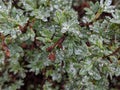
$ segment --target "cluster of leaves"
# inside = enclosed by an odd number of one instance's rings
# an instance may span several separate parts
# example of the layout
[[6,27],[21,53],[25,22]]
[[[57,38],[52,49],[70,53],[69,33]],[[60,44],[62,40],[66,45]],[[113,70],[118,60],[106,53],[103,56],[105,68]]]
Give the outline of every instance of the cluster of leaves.
[[105,90],[109,89],[109,78],[111,81],[113,76],[120,76],[120,60],[119,62],[120,56],[120,11],[112,4],[112,0],[100,0],[100,2],[92,3],[94,2],[86,2],[84,9],[86,13],[78,21],[78,17],[77,13],[72,8],[73,0],[1,0],[0,3],[0,89],[3,90]]

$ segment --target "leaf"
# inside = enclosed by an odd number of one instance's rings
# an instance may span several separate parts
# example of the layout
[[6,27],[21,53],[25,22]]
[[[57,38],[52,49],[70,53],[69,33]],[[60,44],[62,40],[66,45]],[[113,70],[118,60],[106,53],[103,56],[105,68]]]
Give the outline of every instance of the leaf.
[[110,6],[112,4],[112,0],[105,0],[105,4],[106,6]]
[[48,56],[48,57],[52,62],[55,61],[56,58],[55,53],[56,52],[51,52]]
[[5,52],[6,57],[9,58],[10,56],[10,51],[8,47],[5,43],[6,42],[2,42],[2,48]]
[[0,51],[0,63],[3,64],[4,64],[5,56],[3,51]]

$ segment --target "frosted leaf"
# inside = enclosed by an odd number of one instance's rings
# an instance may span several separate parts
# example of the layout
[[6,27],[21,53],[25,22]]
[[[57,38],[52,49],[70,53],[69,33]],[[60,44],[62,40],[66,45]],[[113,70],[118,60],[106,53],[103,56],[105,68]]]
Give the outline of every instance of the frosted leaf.
[[112,13],[113,18],[110,20],[113,24],[114,23],[120,24],[120,10],[115,10],[115,13]]
[[3,52],[1,50],[0,53],[0,63],[3,64],[4,64],[5,56]]
[[118,76],[120,75],[120,66],[118,66],[115,71],[115,75]]
[[94,73],[93,78],[96,80],[100,80],[101,78],[100,74],[98,73]]
[[77,49],[76,51],[75,49],[75,54],[78,55],[80,55],[83,51],[81,49]]
[[61,32],[64,33],[68,31],[69,30],[69,26],[67,22],[66,22],[62,24],[63,28],[62,26]]
[[93,76],[93,74],[94,74],[92,70],[91,70],[87,72],[89,73],[89,75]]
[[105,6],[104,8],[104,12],[112,13],[116,11],[114,11],[115,6]]
[[13,29],[11,32],[12,39],[13,37],[14,39],[17,38],[16,33],[15,29],[14,31]]
[[112,0],[106,0],[105,3],[106,6],[110,6],[112,4]]
[[59,9],[59,6],[57,5],[52,6],[56,9]]
[[74,64],[70,64],[70,68],[69,71],[75,76],[77,72],[73,65]]
[[88,82],[89,78],[88,76],[84,76],[82,79],[82,81],[83,83]]
[[22,32],[21,31],[17,29],[16,32],[18,36],[22,34]]
[[61,75],[57,73],[53,73],[52,75],[52,79],[53,81],[58,80],[62,79],[61,78]]
[[103,5],[104,0],[100,0],[100,5]]

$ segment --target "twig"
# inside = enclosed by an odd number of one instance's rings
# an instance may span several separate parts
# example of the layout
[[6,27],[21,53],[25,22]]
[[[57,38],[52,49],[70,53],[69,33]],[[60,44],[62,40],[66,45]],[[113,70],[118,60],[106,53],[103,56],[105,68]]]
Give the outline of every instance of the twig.
[[56,34],[56,32],[54,32],[51,38],[52,41],[53,39]]
[[67,34],[63,34],[63,36],[55,43],[47,48],[46,51],[50,52],[57,46],[61,45],[67,36]]
[[25,33],[26,32],[28,27],[29,27],[30,23],[29,19],[26,24],[23,26],[19,25],[19,30],[20,28],[21,32]]

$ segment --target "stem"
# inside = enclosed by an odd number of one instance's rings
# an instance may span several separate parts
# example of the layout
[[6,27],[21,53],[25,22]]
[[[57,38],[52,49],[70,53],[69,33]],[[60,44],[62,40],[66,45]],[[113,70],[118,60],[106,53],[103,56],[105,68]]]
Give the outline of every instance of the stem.
[[94,22],[99,18],[102,13],[102,9],[100,8],[96,14],[94,19],[91,21]]
[[68,35],[64,34],[63,35],[57,42],[50,46],[46,49],[49,53],[50,52],[57,46],[61,45],[67,36]]

